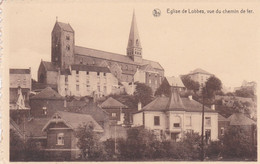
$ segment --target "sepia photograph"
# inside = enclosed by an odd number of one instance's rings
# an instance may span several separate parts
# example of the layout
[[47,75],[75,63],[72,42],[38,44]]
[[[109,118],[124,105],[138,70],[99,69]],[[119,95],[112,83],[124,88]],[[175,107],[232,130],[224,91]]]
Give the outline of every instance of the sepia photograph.
[[63,0],[51,1],[31,0],[14,1],[3,1],[0,6],[2,10],[3,52],[1,63],[3,69],[1,77],[3,88],[2,92],[1,109],[4,149],[3,159],[10,162],[120,162],[188,162],[258,162],[257,91],[257,84],[259,76],[260,32],[260,12],[259,1],[205,1],[138,1],[82,1]]

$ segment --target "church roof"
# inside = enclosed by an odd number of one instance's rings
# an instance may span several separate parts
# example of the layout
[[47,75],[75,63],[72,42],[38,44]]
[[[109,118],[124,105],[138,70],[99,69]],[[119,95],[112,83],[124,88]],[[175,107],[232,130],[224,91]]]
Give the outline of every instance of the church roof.
[[31,70],[29,69],[9,69],[9,73],[12,74],[30,74]]
[[84,47],[76,46],[75,47],[75,54],[80,55],[89,56],[91,57],[103,59],[113,61],[130,64],[135,65],[141,65],[150,64],[153,68],[163,70],[162,66],[157,62],[144,59],[142,59],[142,63],[140,64],[136,63],[128,57],[129,56],[114,53],[98,50]]
[[47,87],[40,92],[41,93],[34,95],[36,96],[31,97],[31,99],[57,99],[55,100],[60,99],[64,99],[62,96],[50,87]]
[[104,101],[101,105],[102,108],[126,108],[128,107],[115,99],[111,97],[108,98],[108,99]]
[[185,87],[182,81],[179,77],[175,77],[174,76],[170,77],[165,77],[165,78],[169,84],[170,86],[177,87],[181,87],[185,88]]
[[235,125],[246,126],[254,124],[255,124],[257,123],[253,120],[249,118],[242,113],[235,113],[233,114],[229,117],[228,118],[229,122],[230,120],[230,125]]
[[51,62],[45,61],[41,61],[41,62],[46,70],[47,71],[57,71],[58,70],[56,66]]
[[93,66],[85,65],[81,65],[77,64],[79,65],[71,65],[71,69],[73,70],[82,71],[97,72],[103,72],[108,73],[111,71],[106,67]]
[[205,74],[212,75],[212,74],[200,68],[198,68],[194,70],[189,73],[190,74],[195,74],[200,73]]
[[71,27],[69,23],[68,24],[60,22],[56,22],[56,23],[59,27],[65,31],[72,32],[74,32],[73,28]]

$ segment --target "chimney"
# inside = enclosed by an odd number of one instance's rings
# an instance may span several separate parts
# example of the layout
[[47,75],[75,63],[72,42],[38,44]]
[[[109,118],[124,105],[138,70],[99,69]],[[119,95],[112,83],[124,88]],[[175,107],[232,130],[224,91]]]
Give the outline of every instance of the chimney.
[[138,111],[142,109],[142,104],[139,100],[138,105]]
[[188,96],[189,100],[193,100],[192,95],[190,95]]
[[215,110],[215,104],[212,104],[211,107],[212,110]]

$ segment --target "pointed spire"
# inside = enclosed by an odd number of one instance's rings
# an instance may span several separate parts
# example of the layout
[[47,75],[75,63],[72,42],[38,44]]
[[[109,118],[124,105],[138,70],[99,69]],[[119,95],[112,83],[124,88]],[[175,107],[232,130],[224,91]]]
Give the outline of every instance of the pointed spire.
[[179,88],[171,86],[171,93],[168,104],[167,105],[167,109],[184,109],[184,106],[181,98],[180,97],[180,96],[177,90]]
[[128,44],[128,48],[132,48],[134,47],[141,48],[141,44],[138,31],[137,26],[135,14],[135,9],[133,12],[131,27],[129,37]]

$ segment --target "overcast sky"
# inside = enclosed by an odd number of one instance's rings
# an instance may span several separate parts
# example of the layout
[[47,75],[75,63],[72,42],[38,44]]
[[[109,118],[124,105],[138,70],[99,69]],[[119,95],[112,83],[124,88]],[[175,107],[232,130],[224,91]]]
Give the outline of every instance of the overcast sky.
[[[259,7],[253,3],[210,3],[212,4],[194,3],[135,3],[88,3],[81,1],[77,3],[65,1],[59,1],[55,3],[39,3],[35,2],[23,3],[15,1],[17,3],[12,2],[6,3],[4,7],[4,23],[6,31],[4,41],[8,47],[3,47],[8,49],[9,62],[10,68],[26,68],[31,67],[33,76],[36,80],[38,67],[41,59],[51,61],[51,32],[56,20],[56,15],[60,22],[70,23],[75,32],[75,45],[117,53],[125,55],[129,35],[133,9],[135,10],[140,39],[143,50],[143,58],[159,62],[165,70],[165,76],[176,76],[182,74],[186,74],[197,68],[201,68],[215,75],[220,78],[225,86],[240,86],[243,80],[251,81],[256,79],[259,75],[258,67],[259,63],[260,42]],[[171,15],[167,14],[167,8],[176,9],[229,9],[243,9],[241,7],[255,10],[253,14],[175,14]],[[152,12],[154,8],[159,8],[162,13],[160,17],[153,17]]]

